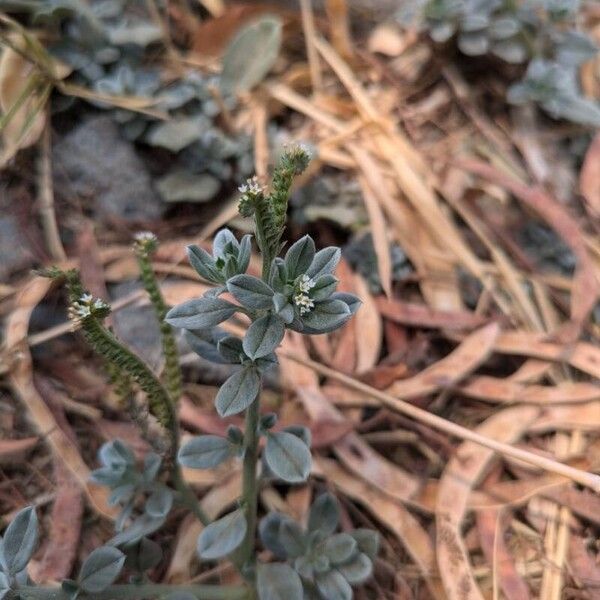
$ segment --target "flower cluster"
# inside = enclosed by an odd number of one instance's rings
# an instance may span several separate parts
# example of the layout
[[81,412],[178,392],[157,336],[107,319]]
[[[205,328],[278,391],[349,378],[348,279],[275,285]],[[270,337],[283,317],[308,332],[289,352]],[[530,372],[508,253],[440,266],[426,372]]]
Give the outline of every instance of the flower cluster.
[[316,282],[305,274],[299,278],[298,286],[298,292],[293,299],[295,305],[299,308],[301,316],[310,311],[314,306],[314,302],[309,295],[310,290],[316,286]]
[[147,231],[143,231],[135,234],[134,237],[134,249],[137,253],[141,253],[150,254],[157,248],[158,244],[158,240],[155,234],[151,232]]
[[82,320],[93,315],[102,316],[106,316],[110,310],[110,306],[105,302],[98,298],[94,298],[90,293],[85,293],[76,301],[72,302],[68,310],[68,315],[69,317],[75,325],[79,324]]

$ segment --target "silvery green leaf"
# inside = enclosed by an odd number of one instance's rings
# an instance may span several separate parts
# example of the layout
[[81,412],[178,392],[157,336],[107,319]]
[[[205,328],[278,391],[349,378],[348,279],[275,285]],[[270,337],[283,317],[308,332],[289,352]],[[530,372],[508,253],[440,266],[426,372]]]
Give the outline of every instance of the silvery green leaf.
[[313,309],[302,317],[302,321],[305,327],[313,333],[326,333],[335,330],[345,323],[351,316],[350,309],[346,303],[338,299],[329,299],[316,303]]
[[284,563],[271,563],[267,564],[259,564],[257,571],[257,588],[259,600],[303,600],[303,592],[302,583],[297,573],[288,565]]
[[281,540],[279,535],[280,529],[283,523],[293,523],[294,521],[286,515],[276,512],[270,512],[262,519],[259,525],[259,532],[260,538],[264,546],[274,554],[278,559],[284,559],[288,557],[287,549]]
[[274,291],[265,283],[256,277],[245,274],[241,274],[233,277],[227,281],[227,287],[229,292],[245,307],[251,309],[266,309],[271,307]]
[[548,102],[543,102],[541,106],[553,116],[563,118],[582,125],[596,128],[600,127],[600,104],[586,98],[577,96],[562,99],[558,98],[554,99],[552,105]]
[[556,56],[559,63],[568,67],[576,67],[597,55],[599,49],[594,43],[591,38],[579,31],[565,31],[556,48]]
[[350,534],[357,542],[359,550],[373,560],[375,559],[379,551],[380,536],[376,531],[364,528],[359,528],[350,532]]
[[517,34],[520,30],[521,26],[519,20],[510,16],[495,18],[490,25],[489,30],[491,37],[497,40],[502,40],[510,38]]
[[523,63],[527,58],[527,49],[521,41],[517,40],[504,40],[493,44],[491,48],[492,53],[508,63],[515,64]]
[[458,47],[466,56],[480,56],[486,53],[489,49],[489,40],[487,36],[484,32],[475,31],[473,32],[469,32],[461,33],[458,37]]
[[244,356],[244,352],[241,339],[234,336],[227,336],[218,341],[217,348],[219,353],[227,363],[236,364],[240,364]]
[[200,203],[207,202],[213,198],[217,194],[221,187],[221,183],[217,178],[212,175],[207,173],[195,174],[185,170],[175,170],[156,180],[156,188],[164,201],[173,203],[180,202],[189,202]]
[[287,269],[286,269],[284,260],[278,257],[276,257],[271,266],[269,278],[269,283],[274,290],[281,293],[284,289],[288,279]]
[[267,314],[253,322],[248,329],[243,340],[243,349],[246,355],[254,360],[271,354],[280,344],[285,334],[285,325],[282,319],[278,315],[272,314]]
[[294,568],[299,575],[300,575],[302,579],[312,581],[314,576],[314,567],[313,562],[311,558],[306,556],[300,556],[294,560]]
[[156,518],[166,517],[170,511],[173,503],[173,494],[170,489],[165,486],[162,486],[152,492],[146,501],[145,506],[145,512],[152,517],[158,517]]
[[352,588],[341,573],[336,570],[332,570],[316,575],[315,582],[320,594],[324,600],[352,600],[353,596]]
[[145,537],[141,539],[139,544],[137,561],[139,570],[143,572],[152,569],[157,566],[162,558],[162,550],[159,544]]
[[112,546],[104,546],[94,550],[87,558],[82,565],[78,578],[78,582],[81,589],[88,593],[98,593],[104,590],[115,581],[121,571],[126,557],[120,550]]
[[126,502],[120,512],[117,516],[115,520],[114,527],[117,532],[123,533],[126,524],[129,520],[133,512],[134,506],[134,502]]
[[245,234],[242,238],[239,245],[240,247],[237,260],[237,273],[241,274],[245,273],[249,265],[251,254],[251,242],[252,236],[249,234]]
[[347,304],[349,308],[352,315],[354,315],[361,306],[362,302],[356,295],[350,293],[344,292],[336,292],[331,295],[331,299],[340,300]]
[[291,323],[294,318],[294,308],[292,304],[288,302],[288,300],[286,296],[280,293],[276,292],[273,297],[273,306],[278,316],[287,324]]
[[129,44],[133,44],[144,47],[161,40],[162,36],[161,28],[151,22],[145,21],[140,21],[133,24],[124,24],[107,28],[107,32],[110,43],[117,46]]
[[196,330],[185,330],[185,339],[194,352],[203,358],[212,362],[223,364],[227,364],[227,362],[218,351],[218,342],[225,337],[227,337],[227,333],[216,327],[206,330],[202,329]]
[[99,451],[99,459],[104,465],[109,467],[132,466],[135,464],[135,456],[129,447],[120,440],[116,439],[102,445]]
[[429,32],[430,37],[437,43],[443,43],[449,40],[454,34],[456,30],[455,25],[450,22],[443,22],[439,23],[436,23],[430,27]]
[[331,535],[337,527],[339,522],[339,507],[337,501],[333,495],[329,493],[323,493],[315,500],[310,509],[308,523],[308,530],[311,532],[318,531],[327,536]]
[[200,329],[212,327],[230,318],[238,309],[235,305],[219,298],[204,298],[193,299],[176,306],[169,310],[165,319],[171,326],[187,329]]
[[251,89],[263,79],[271,69],[277,58],[281,43],[281,31],[282,27],[280,19],[270,16],[265,16],[241,29],[230,43],[225,53],[220,81],[221,90],[225,95]]
[[0,549],[0,565],[5,573],[13,576],[25,569],[32,555],[37,543],[38,535],[38,522],[36,513],[34,507],[30,506],[20,510],[8,526],[5,532]]
[[0,571],[0,600],[3,600],[7,595],[11,589],[9,580],[6,574]]
[[275,353],[271,353],[263,357],[253,360],[254,364],[261,374],[278,364],[278,360]]
[[466,32],[472,32],[479,31],[483,30],[487,28],[490,22],[488,16],[484,14],[470,14],[472,15],[467,15],[462,19],[460,23],[460,27],[461,31]]
[[325,555],[319,555],[314,558],[313,563],[314,572],[317,574],[321,573],[325,573],[331,569],[331,564],[329,560]]
[[133,483],[128,483],[113,488],[108,500],[109,505],[113,506],[119,504],[123,505],[130,501],[134,495],[136,487]]
[[277,422],[277,415],[271,412],[261,416],[259,422],[259,428],[263,431],[267,431],[273,428]]
[[71,579],[65,579],[61,581],[61,589],[68,594],[70,600],[75,600],[79,594],[80,590],[77,582]]
[[321,550],[324,556],[326,556],[332,564],[336,565],[348,561],[357,550],[357,542],[351,535],[344,533],[340,533],[325,539],[321,546]]
[[310,291],[310,296],[312,300],[317,301],[324,300],[330,297],[337,287],[338,279],[334,276],[330,274],[326,274],[319,277],[314,281],[315,285]]
[[233,425],[228,425],[226,433],[227,437],[232,444],[238,447],[242,445],[243,441],[243,434],[241,430],[237,427]]
[[180,464],[186,467],[197,469],[210,469],[214,468],[232,456],[235,450],[230,441],[226,438],[214,435],[201,435],[193,438],[181,447],[178,454],[178,460]]
[[288,250],[284,260],[289,279],[293,280],[306,272],[312,263],[316,252],[315,243],[309,235],[305,235],[293,244]]
[[216,283],[224,281],[216,266],[214,258],[207,252],[204,249],[194,245],[190,245],[186,247],[189,262],[199,275],[208,281]]
[[211,523],[203,529],[198,539],[197,551],[200,557],[208,560],[221,558],[233,552],[243,541],[247,531],[247,523],[244,511],[243,509],[239,509]]
[[347,562],[336,567],[338,571],[350,584],[355,585],[363,583],[371,576],[373,567],[371,559],[365,553],[359,553]]
[[215,236],[213,243],[213,255],[215,258],[222,257],[231,249],[238,251],[239,249],[239,244],[234,234],[227,228],[222,228]]
[[306,481],[310,472],[311,462],[311,457],[310,450],[305,443],[291,433],[282,431],[268,434],[265,449],[265,459],[269,467],[276,476],[285,481],[291,483],[297,483]]
[[215,400],[215,404],[218,412],[221,417],[230,416],[241,412],[250,406],[257,396],[260,388],[260,378],[256,368],[251,366],[243,368],[229,377],[221,387]]
[[333,273],[339,262],[341,257],[341,252],[339,248],[335,247],[327,247],[317,252],[309,268],[307,269],[306,274],[309,278],[315,279],[322,275]]
[[300,525],[294,521],[290,520],[291,521],[283,521],[280,526],[279,533],[279,539],[285,547],[289,557],[294,558],[304,555],[307,549],[307,539]]
[[291,425],[284,427],[283,431],[287,432],[297,437],[301,440],[310,448],[312,440],[311,437],[311,431],[307,427],[300,425]]
[[131,525],[126,530],[122,531],[112,538],[108,543],[112,546],[118,546],[131,544],[139,542],[145,536],[152,534],[164,524],[165,517],[154,517],[145,513],[135,519]]
[[90,481],[99,485],[110,487],[116,487],[122,480],[127,467],[124,465],[118,468],[104,467],[94,470],[90,474]]
[[146,482],[151,482],[155,479],[159,472],[161,467],[162,462],[162,458],[157,453],[153,452],[148,452],[144,458],[144,462],[143,477]]
[[193,116],[195,117],[182,117],[160,122],[156,124],[151,128],[146,136],[147,143],[153,146],[162,147],[173,152],[178,152],[200,138],[203,132],[209,124],[208,120],[203,117]]
[[217,286],[208,290],[203,294],[205,298],[206,297],[211,298],[215,298],[224,293],[228,290],[225,286]]

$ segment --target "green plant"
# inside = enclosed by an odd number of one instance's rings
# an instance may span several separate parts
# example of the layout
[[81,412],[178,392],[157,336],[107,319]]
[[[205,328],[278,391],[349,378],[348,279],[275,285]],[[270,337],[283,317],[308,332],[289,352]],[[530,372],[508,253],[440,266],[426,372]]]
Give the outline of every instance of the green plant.
[[600,127],[600,105],[582,95],[578,81],[578,66],[597,55],[598,49],[592,39],[579,29],[580,0],[426,0],[419,2],[420,11],[412,8],[421,27],[427,30],[434,41],[442,43],[455,36],[459,50],[469,56],[494,55],[508,63],[529,65],[523,77],[508,90],[508,101],[517,104],[534,102],[555,118],[562,118],[591,127]]
[[[298,425],[279,427],[274,413],[260,414],[260,392],[263,373],[277,363],[276,351],[287,329],[310,335],[332,331],[344,325],[361,304],[354,295],[336,292],[338,282],[333,273],[340,258],[340,249],[331,247],[318,251],[309,235],[295,242],[280,259],[288,199],[293,178],[307,167],[309,156],[303,146],[286,151],[273,176],[270,192],[253,179],[241,187],[240,213],[254,219],[257,244],[262,256],[262,277],[246,274],[250,263],[251,235],[238,239],[226,228],[215,236],[212,255],[198,246],[188,246],[189,261],[201,277],[215,286],[201,297],[166,310],[149,261],[157,240],[150,234],[137,235],[135,246],[144,283],[158,316],[172,326],[185,328],[188,342],[199,355],[214,361],[238,365],[238,370],[226,380],[216,395],[215,406],[221,418],[244,413],[245,431],[230,425],[225,436],[197,435],[180,448],[175,403],[179,387],[174,365],[167,369],[166,387],[138,357],[122,345],[102,323],[111,308],[84,292],[76,272],[49,271],[48,276],[66,278],[70,301],[70,314],[91,346],[131,385],[136,384],[147,396],[148,409],[168,436],[168,444],[163,456],[150,451],[140,465],[131,450],[118,439],[104,444],[98,453],[101,466],[92,473],[92,480],[111,489],[109,502],[120,507],[115,536],[85,559],[77,578],[63,581],[61,588],[36,587],[27,579],[26,566],[37,543],[37,519],[33,508],[23,509],[7,529],[0,547],[0,600],[74,600],[79,597],[97,600],[134,600],[159,596],[174,600],[206,599],[319,600],[352,600],[352,585],[363,583],[372,575],[372,562],[378,551],[378,533],[363,529],[338,534],[339,508],[332,494],[321,494],[311,507],[306,530],[284,514],[271,512],[262,519],[259,530],[261,543],[278,561],[257,562],[258,491],[262,482],[275,479],[291,485],[306,481],[311,471],[310,430]],[[243,586],[160,585],[149,582],[147,572],[161,562],[161,548],[148,537],[161,527],[174,504],[186,504],[205,525],[196,543],[200,559],[213,560],[229,557],[246,580]],[[243,460],[243,490],[235,509],[212,523],[205,518],[197,499],[181,476],[180,468],[210,469],[230,459]],[[240,312],[251,321],[243,339],[230,335],[217,326]],[[162,327],[164,348],[171,354],[172,332]],[[129,585],[113,585],[124,569],[130,572]],[[220,298],[227,291],[237,303]]]

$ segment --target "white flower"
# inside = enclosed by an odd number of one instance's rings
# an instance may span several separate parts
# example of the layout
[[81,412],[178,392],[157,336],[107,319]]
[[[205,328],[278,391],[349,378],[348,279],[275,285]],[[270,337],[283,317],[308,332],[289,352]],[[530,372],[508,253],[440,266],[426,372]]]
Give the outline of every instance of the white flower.
[[92,302],[93,298],[92,294],[86,293],[80,297],[79,302],[79,303],[88,305]]
[[247,179],[246,184],[239,186],[238,190],[244,195],[249,194],[253,195],[257,195],[263,192],[263,188],[258,181],[257,175],[251,178]]
[[294,296],[294,301],[295,305],[299,307],[301,316],[302,315],[309,312],[314,307],[314,303],[312,299],[305,293],[301,293]]
[[300,291],[306,294],[316,285],[313,279],[310,278],[305,274],[301,276],[298,286]]
[[142,232],[137,232],[134,236],[135,241],[140,243],[151,242],[155,241],[156,240],[156,236],[152,232],[146,231],[140,231]]

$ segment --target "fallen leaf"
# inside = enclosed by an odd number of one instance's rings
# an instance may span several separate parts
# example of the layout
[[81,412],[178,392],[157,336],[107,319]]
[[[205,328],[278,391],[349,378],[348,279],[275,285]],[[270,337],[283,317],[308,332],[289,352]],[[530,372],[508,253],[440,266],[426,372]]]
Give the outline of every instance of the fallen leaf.
[[584,204],[589,215],[593,219],[600,219],[600,133],[597,133],[589,147],[582,166],[579,177],[579,183],[580,191],[585,201]]

